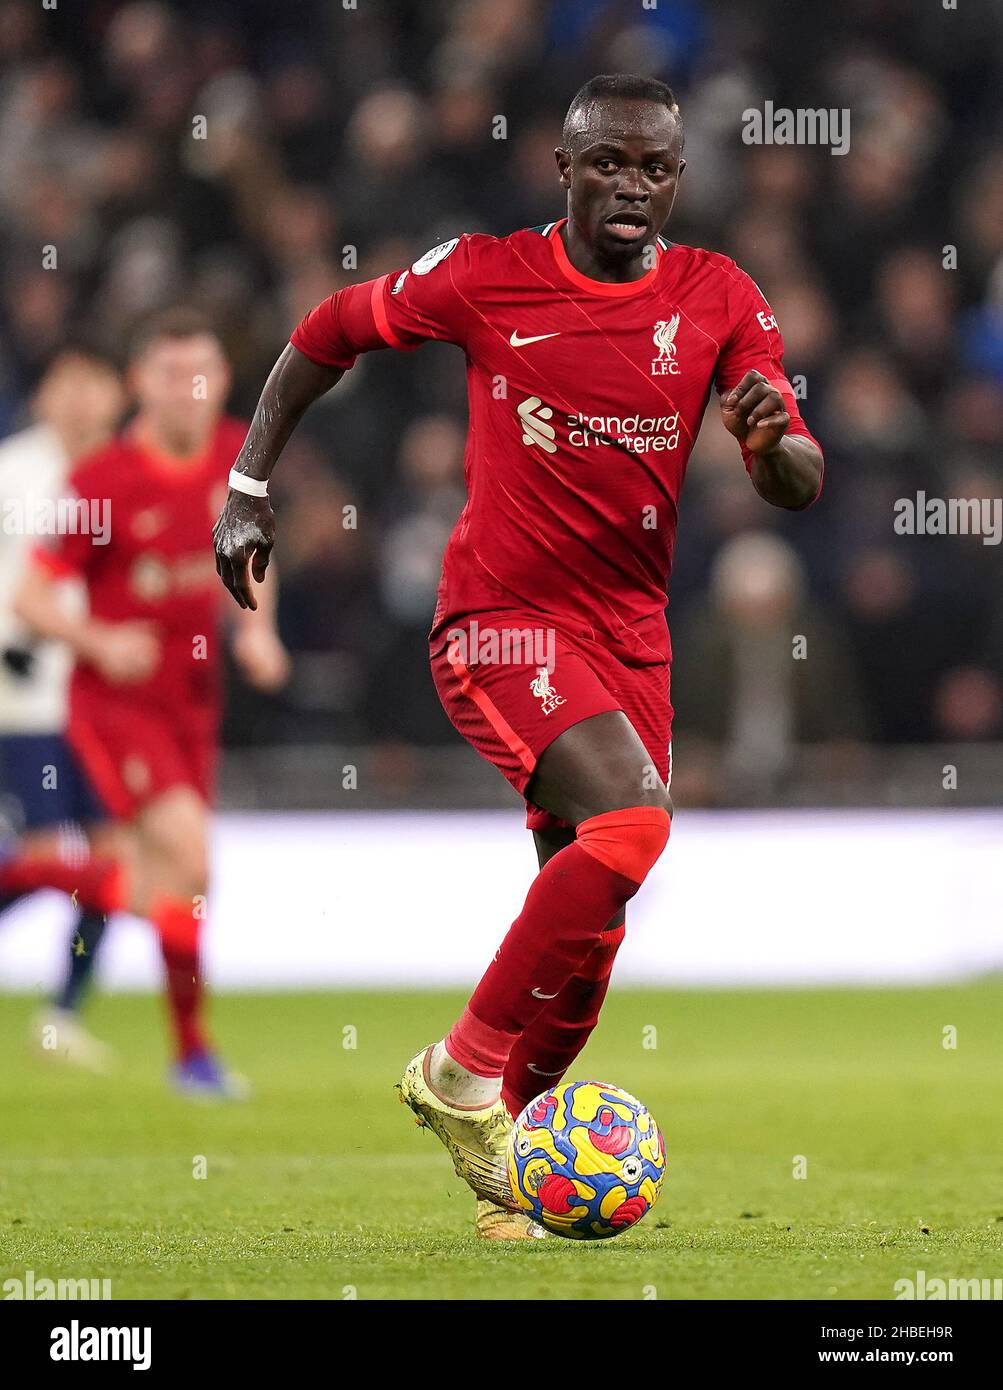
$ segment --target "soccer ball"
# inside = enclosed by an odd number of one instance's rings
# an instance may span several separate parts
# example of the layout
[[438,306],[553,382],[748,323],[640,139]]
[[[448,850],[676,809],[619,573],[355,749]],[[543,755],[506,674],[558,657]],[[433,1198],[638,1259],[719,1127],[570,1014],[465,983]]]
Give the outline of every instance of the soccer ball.
[[663,1138],[653,1118],[641,1103],[620,1088],[595,1081],[568,1082],[541,1094],[520,1113],[509,1139],[507,1162],[512,1191],[518,1206],[549,1231],[566,1238],[592,1240],[614,1237],[638,1222],[658,1199],[666,1164]]

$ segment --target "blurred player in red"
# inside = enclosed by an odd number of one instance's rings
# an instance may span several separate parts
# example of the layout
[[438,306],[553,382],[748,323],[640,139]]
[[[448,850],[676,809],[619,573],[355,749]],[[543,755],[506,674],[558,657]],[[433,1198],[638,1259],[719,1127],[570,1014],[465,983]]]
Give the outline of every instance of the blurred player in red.
[[[713,393],[759,495],[775,506],[799,510],[812,502],[821,487],[822,454],[802,420],[782,366],[783,344],[773,312],[753,280],[723,255],[663,239],[684,166],[682,120],[670,89],[654,79],[621,74],[594,78],[572,100],[555,160],[568,216],[500,238],[477,234],[454,237],[406,267],[332,295],[301,322],[266,384],[215,535],[219,574],[241,606],[253,605],[275,536],[264,484],[299,417],[365,351],[390,347],[407,352],[429,339],[453,342],[465,351],[470,414],[465,464],[468,499],[447,548],[429,645],[433,678],[454,727],[525,796],[541,868],[518,915],[450,1034],[416,1054],[400,1079],[400,1096],[447,1147],[456,1169],[483,1201],[512,1203],[502,1161],[514,1111],[563,1075],[594,1028],[624,928],[624,911],[669,840],[671,716],[666,595],[686,462]],[[519,1235],[518,1218],[482,1210],[482,1234]]]
[[[68,481],[78,507],[76,526],[36,552],[14,604],[19,617],[36,635],[65,642],[75,655],[66,740],[102,805],[114,819],[131,827],[125,908],[149,919],[157,931],[166,967],[167,996],[177,1049],[174,1083],[183,1091],[227,1096],[239,1091],[208,1043],[202,1016],[201,927],[206,905],[209,809],[213,796],[221,701],[221,615],[208,532],[225,490],[225,477],[246,432],[240,423],[222,414],[231,376],[220,342],[201,315],[178,309],[158,317],[139,335],[132,352],[128,379],[138,408],[126,431],[75,467]],[[275,689],[287,678],[287,658],[274,627],[274,606],[266,600],[257,615],[241,614],[233,632],[233,651],[247,678],[262,689]],[[83,620],[68,614],[60,601],[59,579],[79,575],[87,589],[89,612]]]

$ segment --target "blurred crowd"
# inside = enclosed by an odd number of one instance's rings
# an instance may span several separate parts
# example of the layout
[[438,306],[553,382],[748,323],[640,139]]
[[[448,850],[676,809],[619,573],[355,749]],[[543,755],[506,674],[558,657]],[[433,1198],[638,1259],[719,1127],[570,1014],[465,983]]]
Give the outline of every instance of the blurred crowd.
[[[46,10],[38,0],[0,0],[0,434],[22,426],[39,369],[61,342],[80,335],[116,351],[147,312],[175,302],[196,303],[217,323],[236,368],[233,411],[248,417],[266,373],[301,315],[338,286],[384,273],[461,230],[502,234],[564,215],[552,157],[569,97],[596,71],[647,71],[671,83],[684,113],[688,166],[668,236],[729,253],[761,284],[784,330],[788,375],[800,382],[802,412],[827,453],[827,488],[812,511],[791,517],[759,501],[713,408],[689,468],[670,601],[678,730],[725,749],[736,784],[778,767],[797,741],[973,741],[1003,738],[1001,549],[972,536],[899,536],[893,529],[895,499],[913,496],[1003,498],[1003,123],[999,99],[1000,9],[867,0],[826,7],[770,0],[427,0],[296,0],[283,6],[268,0],[103,0]],[[414,354],[371,353],[309,414],[277,474],[283,633],[294,655],[294,678],[281,700],[234,694],[229,741],[363,741],[388,745],[453,741],[427,673],[425,645],[444,542],[461,507],[466,377],[456,349],[433,344]],[[775,106],[850,109],[851,150],[742,143],[743,110]],[[792,634],[807,638],[804,660],[791,659]],[[345,505],[358,507],[357,528],[343,526]],[[44,268],[43,247],[56,248],[57,267]]]

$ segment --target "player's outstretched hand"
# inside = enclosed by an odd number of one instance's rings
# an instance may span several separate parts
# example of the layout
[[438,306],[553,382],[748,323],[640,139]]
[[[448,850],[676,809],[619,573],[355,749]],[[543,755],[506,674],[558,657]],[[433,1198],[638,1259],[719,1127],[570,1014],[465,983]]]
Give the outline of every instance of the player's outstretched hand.
[[275,537],[274,518],[268,497],[256,497],[231,489],[213,532],[216,569],[225,586],[242,608],[256,610],[257,606],[250,577],[260,584],[264,579]]
[[781,442],[790,424],[790,417],[779,389],[771,385],[762,373],[750,369],[733,389],[723,396],[720,403],[722,418],[726,428],[753,454],[767,454]]

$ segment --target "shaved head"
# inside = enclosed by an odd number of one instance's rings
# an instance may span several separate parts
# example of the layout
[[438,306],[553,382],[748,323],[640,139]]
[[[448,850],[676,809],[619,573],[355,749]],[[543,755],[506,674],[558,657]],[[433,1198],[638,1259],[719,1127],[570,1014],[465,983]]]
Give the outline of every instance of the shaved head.
[[586,146],[595,135],[596,129],[608,126],[613,105],[622,101],[655,103],[664,106],[676,120],[682,135],[682,118],[672,90],[668,86],[657,79],[630,74],[606,74],[593,77],[581,87],[572,100],[564,121],[562,136],[563,148],[574,154]]

